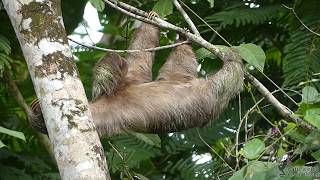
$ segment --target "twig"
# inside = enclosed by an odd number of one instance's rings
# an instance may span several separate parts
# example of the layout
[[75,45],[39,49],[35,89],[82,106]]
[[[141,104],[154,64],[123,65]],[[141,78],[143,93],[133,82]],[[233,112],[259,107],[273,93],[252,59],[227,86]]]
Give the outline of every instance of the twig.
[[123,162],[124,160],[124,158],[121,154],[113,145],[109,140],[108,143],[111,147],[121,159]]
[[230,170],[234,172],[235,171],[222,157],[208,144],[202,137],[197,127],[196,129],[197,133],[201,141],[212,151],[230,168]]
[[[180,0],[179,0],[181,3],[182,4],[190,11],[208,27],[215,33],[226,43],[231,47],[232,46],[230,42],[229,42],[221,35],[210,25],[196,13],[190,8]],[[296,105],[299,106],[297,102],[296,102],[286,93],[274,82],[267,76],[261,71],[258,69],[260,73],[262,73],[265,78],[266,78],[275,86],[290,100]]]
[[[297,117],[293,117],[293,113],[292,111],[277,100],[266,87],[261,84],[256,78],[249,74],[250,73],[245,72],[246,76],[246,79],[250,81],[250,83],[254,85],[261,94],[275,107],[282,116],[288,119],[301,125],[304,124],[303,120]],[[309,129],[313,129],[313,127],[308,124],[306,124],[306,127]]]
[[310,32],[318,36],[320,36],[320,34],[316,32],[311,29],[306,25],[304,24],[295,11],[294,8],[289,7],[283,4],[281,5],[287,9],[291,10],[292,11],[294,15],[301,24]]
[[290,100],[297,106],[299,107],[299,104],[292,98],[286,93],[285,93],[283,89],[281,88],[272,80],[263,72],[261,70],[257,69],[263,76],[267,79],[277,88]]
[[[111,147],[116,153],[124,163],[125,165],[125,160],[123,156],[121,154],[113,145],[109,140],[108,143]],[[130,172],[129,173],[129,168],[128,170],[127,166],[124,165],[124,169],[126,174],[131,178],[129,179],[134,179]]]
[[153,48],[142,49],[138,50],[139,49],[131,50],[120,50],[108,49],[95,46],[82,43],[81,43],[70,38],[67,39],[77,44],[88,48],[97,50],[107,52],[127,53],[139,52],[143,51],[144,52],[157,51],[165,49],[171,48],[185,44],[190,43],[189,41],[185,41],[172,44],[163,46],[161,46]]
[[[183,29],[165,21],[157,17],[152,20],[145,18],[147,13],[132,6],[125,3],[114,0],[104,0],[107,4],[125,14],[129,16],[142,21],[148,23],[164,28],[176,31],[183,34],[187,37],[192,41],[198,44],[207,49],[213,53],[219,58],[224,61],[228,59],[228,54],[224,52],[218,47],[210,43],[201,37],[186,31]],[[251,75],[248,72],[244,74],[246,77],[259,91],[280,113],[284,118],[297,122],[302,124],[302,120],[299,118],[292,117],[292,112],[285,106],[278,101],[264,86],[264,85]],[[306,125],[306,128],[313,129],[313,127],[309,125]],[[131,10],[133,12],[127,12]]]
[[211,30],[223,40],[227,45],[231,47],[232,46],[231,43],[226,40],[218,31],[213,28],[204,20],[196,13],[189,7],[183,2],[180,0],[179,0],[182,5],[183,5],[191,12],[199,19],[208,27],[211,29],[209,30]]
[[93,46],[95,44],[90,35],[88,31],[86,26],[85,26],[83,22],[81,24],[84,28],[88,36],[90,41],[91,41],[91,42]]
[[[180,27],[178,27],[161,19],[157,17],[156,17],[152,20],[145,17],[147,13],[140,10],[136,10],[138,9],[132,6],[122,2],[121,3],[117,1],[113,0],[104,0],[107,4],[125,14],[131,17],[147,23],[152,24],[159,27],[169,29],[180,33],[187,37],[194,42],[195,42],[212,52],[223,61],[228,60],[227,54],[222,51],[221,48],[217,47],[218,46],[213,45],[204,39],[203,38],[191,33]],[[139,15],[133,13],[138,11]],[[126,7],[125,9],[121,7]],[[128,11],[132,10],[132,12]]]
[[[242,122],[241,107],[241,97],[239,93],[238,97],[239,111],[239,119],[240,121],[238,122]],[[236,147],[236,164],[235,169],[238,169],[239,168],[239,164],[240,162],[238,157],[239,153],[238,144]],[[237,131],[236,142],[237,145],[239,142],[239,135]]]
[[194,24],[190,18],[181,6],[179,2],[177,1],[179,0],[172,0],[173,3],[177,9],[182,15],[185,20],[191,29],[193,33],[199,36],[200,36],[200,32],[199,32]]
[[23,110],[26,113],[28,117],[29,122],[30,122],[32,117],[33,117],[33,113],[31,109],[28,104],[27,104],[20,91],[13,79],[9,72],[5,71],[5,73],[4,71],[5,77],[9,86],[10,93],[14,96],[15,99],[18,104]]

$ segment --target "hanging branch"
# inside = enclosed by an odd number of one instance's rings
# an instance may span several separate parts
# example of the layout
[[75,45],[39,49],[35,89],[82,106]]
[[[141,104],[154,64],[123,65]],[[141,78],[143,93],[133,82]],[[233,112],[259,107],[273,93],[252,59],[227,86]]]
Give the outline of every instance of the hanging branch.
[[309,28],[306,24],[303,23],[303,22],[299,17],[293,8],[287,6],[283,4],[282,5],[282,6],[289,10],[291,10],[294,15],[299,22],[310,32],[313,34],[314,34],[320,37],[320,33],[318,33]]
[[[209,50],[219,58],[224,61],[228,60],[228,53],[224,52],[219,48],[217,46],[213,45],[201,37],[195,34],[189,32],[180,27],[176,26],[157,17],[156,17],[151,20],[147,18],[147,13],[128,4],[115,0],[104,0],[108,5],[131,17],[147,23],[149,23],[159,27],[169,29],[181,33],[192,41],[196,43]],[[283,117],[291,121],[296,122],[300,124],[304,124],[302,119],[293,116],[293,112],[287,107],[281,103],[272,95],[268,89],[266,89],[264,85],[253,76],[246,72],[245,75],[246,79],[250,81],[258,90],[280,113]],[[188,20],[186,20],[191,27],[192,31],[195,33],[198,31],[194,29],[196,27],[189,17]],[[306,128],[313,129],[313,127],[309,125],[306,125]],[[189,15],[185,13],[184,17]]]

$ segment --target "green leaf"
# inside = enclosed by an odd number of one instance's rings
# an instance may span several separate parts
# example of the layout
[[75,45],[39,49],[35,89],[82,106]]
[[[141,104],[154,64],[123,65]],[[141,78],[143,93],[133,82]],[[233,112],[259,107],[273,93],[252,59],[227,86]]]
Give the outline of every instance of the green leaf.
[[290,122],[290,124],[289,122],[285,128],[284,127],[284,131],[287,135],[288,134],[289,137],[298,142],[301,142],[302,143],[306,137],[300,130],[301,129],[298,129],[296,124]]
[[259,139],[253,139],[249,141],[239,153],[245,157],[245,158],[249,159],[253,159],[257,158],[260,154],[261,153],[264,151],[265,147],[265,146],[264,142]]
[[317,151],[310,154],[313,156],[317,161],[320,161],[320,150]]
[[212,0],[206,0],[209,2],[210,6],[210,8],[213,8],[214,6],[214,2],[216,1]]
[[11,53],[11,49],[9,40],[3,36],[0,35],[0,51],[2,51],[7,55],[9,55]]
[[5,147],[6,146],[0,139],[0,148]]
[[173,5],[171,0],[159,0],[155,5],[153,8],[153,12],[154,11],[161,17],[166,17],[168,15],[172,14],[173,10]]
[[148,144],[153,146],[160,147],[161,147],[161,140],[159,136],[155,134],[148,134],[136,133],[132,133],[134,136]]
[[278,150],[277,151],[277,156],[278,158],[282,158],[286,153],[286,151],[280,146]]
[[320,108],[315,108],[313,109],[309,109],[306,111],[306,115],[304,117],[305,120],[319,129],[320,129]]
[[21,132],[10,130],[0,126],[0,133],[2,133],[18,138],[23,140],[26,141],[26,139],[23,133]]
[[316,88],[309,86],[307,86],[302,89],[302,101],[309,104],[313,104],[319,102],[320,102],[320,96]]
[[105,6],[105,4],[103,0],[90,0],[90,2],[93,6],[94,7],[98,10],[96,11],[102,12],[104,10]]
[[247,62],[255,67],[261,71],[263,71],[265,62],[266,56],[262,48],[254,44],[250,43],[246,44],[242,44],[239,46],[235,46],[235,48],[239,50],[239,53],[242,58]]
[[271,179],[268,177],[277,177],[279,174],[279,170],[276,163],[268,162],[255,161],[251,161],[245,166],[236,172],[235,172],[233,176],[228,179],[231,180],[260,180]]

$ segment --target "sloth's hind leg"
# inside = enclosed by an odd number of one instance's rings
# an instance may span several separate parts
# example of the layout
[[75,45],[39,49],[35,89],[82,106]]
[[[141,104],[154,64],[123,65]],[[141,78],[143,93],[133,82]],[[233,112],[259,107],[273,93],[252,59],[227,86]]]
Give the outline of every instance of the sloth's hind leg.
[[[127,58],[128,66],[128,72],[126,80],[128,83],[135,84],[139,84],[152,81],[152,65],[154,60],[155,52],[150,52],[140,51],[138,52],[129,53]],[[159,28],[153,25],[145,23],[143,23],[134,33],[132,42],[128,49],[138,50],[141,49],[153,48],[159,46]],[[156,15],[150,11],[148,18],[152,19]]]
[[170,54],[168,58],[163,66],[160,70],[158,75],[157,80],[176,81],[188,81],[196,77],[197,77],[197,68],[198,64],[194,53],[190,44],[184,44],[183,45],[177,46]]

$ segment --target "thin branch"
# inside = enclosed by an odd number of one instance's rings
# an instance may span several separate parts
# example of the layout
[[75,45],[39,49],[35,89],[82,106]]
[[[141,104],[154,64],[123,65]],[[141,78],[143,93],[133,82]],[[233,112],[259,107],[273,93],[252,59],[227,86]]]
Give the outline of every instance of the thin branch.
[[[297,117],[294,117],[292,111],[277,100],[266,87],[261,84],[256,78],[249,74],[250,73],[245,72],[246,76],[246,79],[250,81],[250,83],[254,85],[261,94],[274,106],[283,117],[299,124],[302,125],[304,124],[303,120]],[[306,124],[306,127],[309,129],[313,129],[313,127],[308,124]]]
[[201,36],[199,31],[198,31],[196,27],[190,18],[181,6],[179,2],[177,1],[179,0],[172,0],[172,1],[177,9],[182,15],[185,20],[191,29],[193,33],[199,36]]
[[283,4],[281,5],[287,9],[292,11],[294,15],[301,24],[310,32],[318,36],[320,36],[320,34],[316,32],[311,29],[306,25],[304,24],[295,11],[294,8],[289,7]]
[[184,6],[191,12],[199,19],[208,27],[211,29],[209,30],[211,30],[223,40],[227,45],[231,47],[232,46],[230,42],[229,42],[216,30],[211,26],[203,19],[189,7],[183,2],[180,0],[179,0],[182,5]]
[[81,24],[84,28],[89,38],[89,39],[93,45],[95,44],[90,35],[88,31],[86,26],[85,26],[83,22]]
[[27,115],[28,116],[28,120],[31,121],[32,116],[33,118],[33,113],[31,109],[28,104],[27,104],[20,91],[13,79],[9,72],[7,71],[5,71],[5,77],[9,86],[9,91],[13,96],[18,104],[23,110]]
[[[238,145],[239,143],[239,134],[237,131],[236,138],[236,145],[237,143],[236,150],[236,164],[235,169],[238,169],[239,167],[239,165],[240,161],[238,157],[239,153]],[[239,120],[240,124],[239,122],[240,128],[242,123],[243,119],[242,121],[241,106],[241,97],[239,93],[238,98],[239,110],[238,114],[239,112],[239,118],[240,122]],[[238,130],[240,130],[239,128]]]
[[139,49],[131,50],[120,50],[108,49],[95,46],[82,43],[74,40],[70,38],[67,39],[77,44],[88,48],[97,50],[107,52],[127,53],[139,52],[143,51],[144,52],[158,51],[161,50],[175,47],[180,46],[180,45],[190,43],[189,41],[184,41],[168,45],[162,46],[157,47],[153,48],[142,49],[138,50]]
[[285,93],[283,89],[281,88],[272,80],[263,72],[261,70],[257,69],[263,76],[267,79],[277,88],[290,100],[297,106],[299,107],[299,104],[292,98],[286,93]]
[[[228,60],[228,58],[226,55],[226,53],[222,52],[221,48],[217,47],[218,46],[213,45],[204,39],[203,38],[191,33],[180,27],[178,27],[161,19],[157,17],[153,18],[152,20],[147,18],[146,17],[146,12],[140,10],[136,10],[138,9],[132,6],[122,2],[121,3],[115,0],[104,0],[105,3],[123,13],[131,17],[147,23],[152,24],[159,27],[169,29],[180,33],[187,37],[194,42],[195,42],[212,52],[216,55],[222,60]],[[139,15],[133,13],[138,11]],[[122,7],[126,7],[127,8],[122,8]],[[132,10],[132,12],[128,11]]]
[[[203,22],[214,32],[224,41],[230,46],[233,46],[213,28],[204,20],[200,17],[190,8],[180,0],[179,0],[184,6],[196,16]],[[298,104],[286,93],[275,83],[261,71],[260,72],[274,85],[283,93],[294,103],[298,106]],[[186,19],[185,19],[187,22],[191,19],[189,17],[188,20]],[[192,24],[193,24],[193,22],[189,23]],[[172,1],[176,1],[178,0],[174,0]],[[263,86],[261,83],[260,84]],[[187,14],[186,16],[188,16]]]
[[[195,29],[196,29],[196,31],[192,31],[196,34],[196,32],[198,32],[194,24],[183,9],[182,8],[179,3],[178,0],[172,0],[175,4],[177,8],[183,16],[189,25],[192,30]],[[260,89],[264,89],[263,93],[264,92],[269,92],[267,93],[273,97],[274,98],[270,98],[277,101],[272,101],[276,103],[277,104],[273,104],[272,102],[270,103],[276,106],[274,107],[280,107],[277,105],[281,104],[266,88],[262,88],[264,87],[262,83],[261,83],[251,75],[249,73],[245,73],[251,76],[255,79],[254,83],[259,87],[256,88],[260,87]],[[185,4],[180,0],[179,1],[186,7],[195,15],[202,21],[212,30],[218,35],[230,46],[232,46],[229,42],[224,39],[219,33],[208,24],[191,9]],[[297,105],[299,105],[286,93],[276,84],[268,77],[263,73],[263,72],[259,71],[270,81],[283,93],[294,103]],[[280,106],[287,110],[291,110],[284,105]],[[283,113],[281,114],[286,114],[287,112],[282,110],[278,110]],[[249,80],[253,79],[249,77],[248,77]],[[291,113],[292,115],[292,110]],[[240,99],[239,100],[240,102]]]
[[227,165],[230,170],[234,172],[235,171],[222,157],[208,144],[202,137],[197,127],[196,129],[197,133],[201,141],[215,154]]

